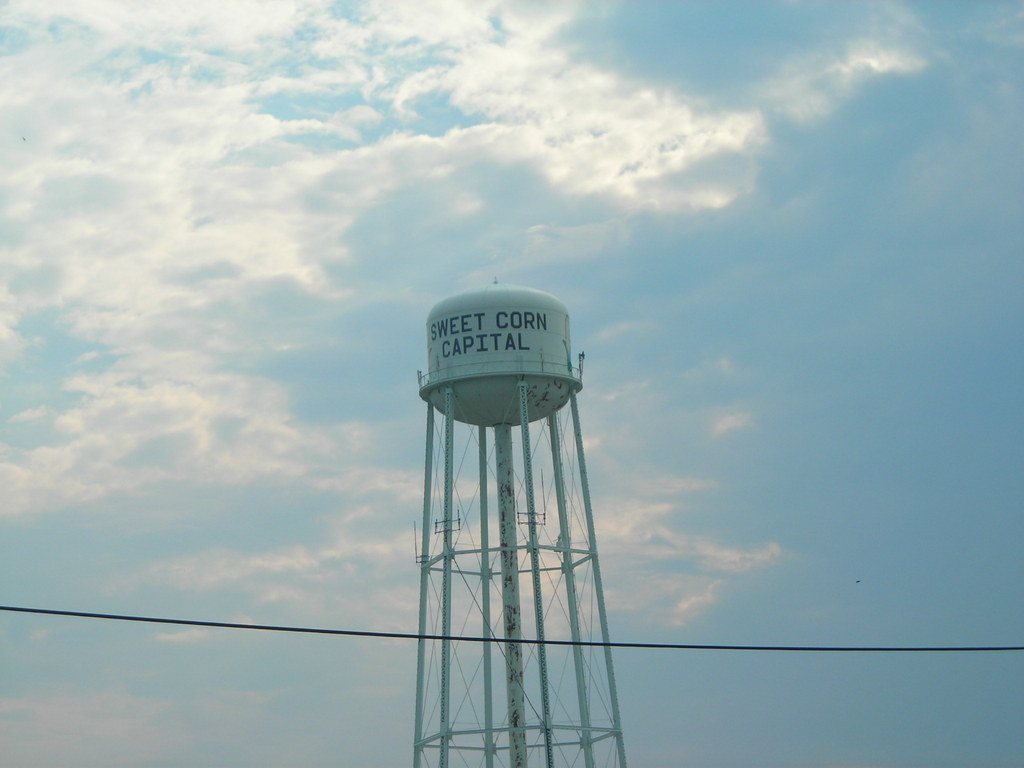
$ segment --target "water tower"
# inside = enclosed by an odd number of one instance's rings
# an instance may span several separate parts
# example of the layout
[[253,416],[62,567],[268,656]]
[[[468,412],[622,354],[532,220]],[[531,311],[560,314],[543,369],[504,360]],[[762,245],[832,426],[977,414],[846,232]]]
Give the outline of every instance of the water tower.
[[419,633],[437,638],[418,641],[414,768],[459,766],[627,768],[613,670],[609,638],[577,401],[582,386],[579,367],[573,365],[567,307],[543,291],[497,283],[445,299],[436,305],[427,318],[428,373],[420,375],[420,394],[427,404],[424,498],[418,562],[420,570]]

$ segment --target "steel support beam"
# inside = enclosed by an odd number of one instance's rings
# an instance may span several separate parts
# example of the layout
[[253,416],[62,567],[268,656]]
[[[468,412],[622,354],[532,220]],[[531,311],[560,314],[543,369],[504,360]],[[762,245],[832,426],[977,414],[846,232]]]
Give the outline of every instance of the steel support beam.
[[[551,448],[559,529],[558,544],[561,548],[562,568],[566,593],[565,598],[568,611],[571,638],[574,643],[581,641],[579,608],[570,530],[565,492],[564,472],[561,451],[561,438],[556,412],[547,417]],[[595,768],[591,733],[591,718],[587,687],[586,670],[582,646],[574,645],[572,649],[580,723],[580,746],[583,753],[585,768]],[[590,553],[596,554],[591,542]]]
[[[434,433],[434,407],[428,402],[427,413],[421,541],[418,560],[420,565],[419,635],[428,634],[427,615],[430,570],[429,555],[431,516]],[[426,667],[425,660],[427,641],[419,639],[417,643],[417,673],[414,730],[414,768],[422,768],[423,748],[423,723]]]
[[612,727],[616,734],[616,744],[619,762],[618,768],[627,768],[619,707],[611,651],[603,588],[599,560],[597,556],[597,550],[595,529],[578,407],[576,393],[572,392],[570,396],[570,403],[581,483],[581,492],[583,498],[589,548],[591,553],[594,585],[597,602],[602,641],[605,645],[604,650],[612,719]]

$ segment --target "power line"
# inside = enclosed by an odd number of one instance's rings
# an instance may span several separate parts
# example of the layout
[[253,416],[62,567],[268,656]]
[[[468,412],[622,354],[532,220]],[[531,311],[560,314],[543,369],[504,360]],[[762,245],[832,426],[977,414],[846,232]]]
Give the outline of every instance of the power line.
[[[10,612],[170,625],[292,633],[334,635],[388,639],[425,640],[443,640],[485,643],[514,643],[526,645],[539,645],[541,641],[533,639],[508,640],[496,637],[450,636],[429,634],[352,630],[194,620],[36,608],[9,606],[0,606],[0,611]],[[643,649],[756,651],[823,652],[945,652],[1022,651],[1024,646],[934,646],[930,647],[884,646],[871,647],[857,646],[802,646],[691,644],[553,640],[545,639],[544,644],[554,646],[575,646]]]

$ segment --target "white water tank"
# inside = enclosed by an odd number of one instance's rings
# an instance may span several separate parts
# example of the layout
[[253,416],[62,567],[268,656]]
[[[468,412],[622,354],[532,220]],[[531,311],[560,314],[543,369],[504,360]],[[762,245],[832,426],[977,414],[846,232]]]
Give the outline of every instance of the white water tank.
[[480,289],[472,290],[441,300],[429,313],[427,323],[428,372],[420,377],[420,396],[439,410],[444,411],[444,390],[451,386],[454,398],[454,419],[476,425],[520,424],[518,384],[524,381],[528,387],[528,420],[532,422],[550,415],[567,403],[571,392],[582,388],[578,370],[572,366],[569,319],[565,305],[549,293],[526,287],[495,283]]

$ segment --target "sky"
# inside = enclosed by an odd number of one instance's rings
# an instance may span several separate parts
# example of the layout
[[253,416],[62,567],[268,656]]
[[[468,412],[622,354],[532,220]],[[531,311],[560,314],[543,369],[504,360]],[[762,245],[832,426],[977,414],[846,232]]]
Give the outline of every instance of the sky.
[[[0,16],[0,604],[50,609],[389,632],[416,631],[418,578],[413,530],[421,514],[425,413],[415,374],[426,367],[425,317],[441,298],[497,280],[548,290],[569,307],[575,350],[587,353],[580,403],[612,639],[633,642],[769,645],[986,646],[1024,643],[1024,354],[1024,5],[1020,2],[434,2],[7,0]],[[0,731],[4,766],[260,766],[381,768],[411,764],[416,643],[399,640],[293,635],[0,613]],[[1024,764],[1024,653],[837,654],[619,649],[615,657],[627,756],[634,767],[1005,768]]]

